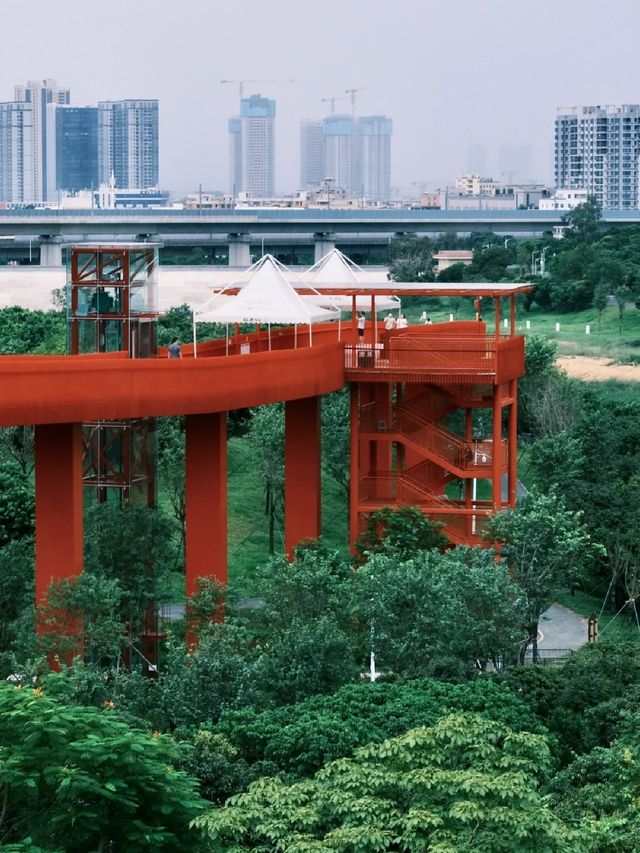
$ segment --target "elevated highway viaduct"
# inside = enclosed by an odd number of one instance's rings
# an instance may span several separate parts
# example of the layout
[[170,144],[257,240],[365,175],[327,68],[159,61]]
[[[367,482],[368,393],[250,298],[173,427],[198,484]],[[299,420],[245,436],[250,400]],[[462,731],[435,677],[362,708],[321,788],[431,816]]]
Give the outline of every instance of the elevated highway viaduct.
[[[1,249],[5,252],[19,252],[21,256],[39,257],[42,266],[56,266],[62,264],[62,246],[68,242],[149,240],[162,242],[166,247],[189,246],[211,247],[232,266],[245,267],[250,263],[251,247],[266,244],[271,248],[304,245],[314,248],[316,260],[334,246],[384,246],[397,234],[430,235],[448,233],[468,234],[474,231],[490,231],[505,236],[528,237],[549,234],[562,223],[562,212],[534,210],[495,211],[489,210],[465,211],[385,209],[375,210],[314,210],[274,209],[194,211],[188,210],[78,210],[0,210],[0,237],[14,237],[13,246],[7,241]],[[602,221],[609,226],[640,224],[640,211],[605,211]]]

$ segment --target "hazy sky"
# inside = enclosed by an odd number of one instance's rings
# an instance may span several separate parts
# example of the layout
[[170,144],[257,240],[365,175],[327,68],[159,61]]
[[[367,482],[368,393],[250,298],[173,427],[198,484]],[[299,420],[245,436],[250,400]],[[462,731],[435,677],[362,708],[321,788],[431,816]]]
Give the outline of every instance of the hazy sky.
[[220,84],[220,79],[294,79],[293,83],[281,82],[246,84],[245,94],[259,92],[277,100],[276,151],[276,186],[283,191],[297,188],[299,169],[299,123],[301,118],[328,113],[322,98],[342,94],[347,87],[370,87],[359,96],[358,114],[387,114],[393,118],[392,185],[411,188],[412,181],[440,185],[484,160],[485,170],[500,179],[500,171],[519,170],[518,178],[552,179],[553,123],[558,105],[640,103],[640,86],[637,69],[637,35],[640,29],[640,0],[336,0],[57,0],[5,1],[2,5],[3,50],[0,77],[0,100],[12,100],[14,83],[51,76],[71,88],[72,104],[83,105],[109,99],[156,98],[160,100],[160,184],[176,192],[206,188],[226,189],[228,165],[227,118],[238,110],[238,88]]

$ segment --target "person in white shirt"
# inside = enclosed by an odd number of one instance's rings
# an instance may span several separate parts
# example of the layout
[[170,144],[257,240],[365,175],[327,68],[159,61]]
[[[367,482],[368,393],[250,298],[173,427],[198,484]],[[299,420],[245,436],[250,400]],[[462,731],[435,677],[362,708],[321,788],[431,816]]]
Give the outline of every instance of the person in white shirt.
[[364,313],[360,312],[357,316],[357,329],[359,337],[363,337],[365,330],[365,317]]
[[397,328],[404,328],[408,327],[408,322],[404,314],[400,313],[397,322]]
[[396,326],[396,321],[392,313],[388,313],[385,319],[385,323],[384,325],[386,330],[393,330]]

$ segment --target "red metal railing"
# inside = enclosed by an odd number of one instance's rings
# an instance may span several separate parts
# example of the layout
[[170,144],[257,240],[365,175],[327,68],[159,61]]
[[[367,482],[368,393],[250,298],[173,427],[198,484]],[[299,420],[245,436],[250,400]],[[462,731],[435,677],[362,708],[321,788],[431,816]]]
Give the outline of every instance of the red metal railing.
[[[362,432],[377,433],[397,432],[419,445],[426,451],[440,458],[461,471],[475,471],[486,474],[492,466],[493,454],[493,443],[491,439],[467,441],[431,421],[411,408],[411,404],[395,405],[375,403],[370,403],[362,406],[360,410],[360,427]],[[502,469],[507,463],[508,445],[507,439],[502,439],[500,449],[500,465]]]
[[436,336],[432,339],[422,336],[411,337],[404,335],[397,338],[390,337],[385,343],[359,343],[345,346],[345,369],[356,374],[375,372],[381,378],[387,373],[428,375],[441,378],[450,377],[492,378],[498,376],[501,382],[524,373],[524,345],[522,337],[493,336],[455,337]]
[[491,512],[490,508],[481,508],[476,504],[470,509],[462,502],[453,501],[444,495],[439,495],[407,476],[390,472],[366,476],[359,478],[359,504],[395,504],[417,506],[444,525],[444,532],[452,541],[465,542],[474,536],[479,537]]

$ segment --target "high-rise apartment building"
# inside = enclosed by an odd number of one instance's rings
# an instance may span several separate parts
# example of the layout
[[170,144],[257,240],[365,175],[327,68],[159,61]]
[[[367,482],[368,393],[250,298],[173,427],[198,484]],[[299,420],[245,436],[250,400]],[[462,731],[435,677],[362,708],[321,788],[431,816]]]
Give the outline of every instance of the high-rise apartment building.
[[116,186],[123,189],[145,189],[157,187],[159,182],[158,100],[125,100],[112,102],[99,102],[97,110],[98,122],[97,128],[98,138],[98,178],[100,183],[108,184],[113,173]]
[[354,174],[357,166],[356,148],[354,144],[354,124],[350,115],[344,114],[327,116],[323,121],[323,127],[325,158],[325,177],[330,177],[336,190],[344,192],[350,195],[357,191],[357,181]]
[[555,124],[555,186],[562,189],[586,189],[589,195],[594,195],[603,209],[636,209],[640,207],[639,179],[640,138],[640,105],[623,105],[619,106],[585,106],[559,109]]
[[0,103],[0,202],[24,203],[33,201],[35,197],[34,176],[34,117],[33,104],[26,102]]
[[301,124],[301,163],[300,188],[304,190],[313,187],[319,186],[327,176],[325,169],[325,143],[322,120],[316,119],[304,119]]
[[228,120],[229,142],[229,192],[234,199],[241,190],[242,184],[242,156],[241,133],[241,121],[239,117],[233,117]]
[[47,173],[47,141],[48,133],[47,122],[51,115],[48,105],[61,105],[70,103],[70,90],[66,88],[59,88],[55,80],[50,79],[35,81],[29,81],[24,85],[15,85],[15,103],[31,104],[33,131],[31,143],[32,153],[30,157],[25,154],[23,158],[22,168],[29,168],[32,172],[31,176],[24,176],[24,185],[32,187],[32,198],[25,197],[24,201],[44,201],[47,197],[48,178]]
[[358,118],[357,131],[357,142],[359,150],[358,178],[361,184],[361,193],[366,199],[374,201],[388,201],[390,197],[390,175],[392,120],[385,116],[367,116]]
[[59,192],[75,193],[81,190],[98,189],[98,111],[96,107],[80,107],[49,105],[48,110],[46,150],[47,156],[47,199],[54,200]]
[[347,114],[326,116],[322,121],[309,119],[301,124],[301,189],[316,185],[330,177],[332,188],[342,193],[375,201],[387,201],[390,196],[390,175],[392,120],[385,116],[368,116],[355,119]]
[[275,126],[276,102],[258,94],[241,99],[239,116],[232,117],[229,122],[230,144],[230,188],[234,195],[242,191],[255,198],[269,198],[275,195]]

